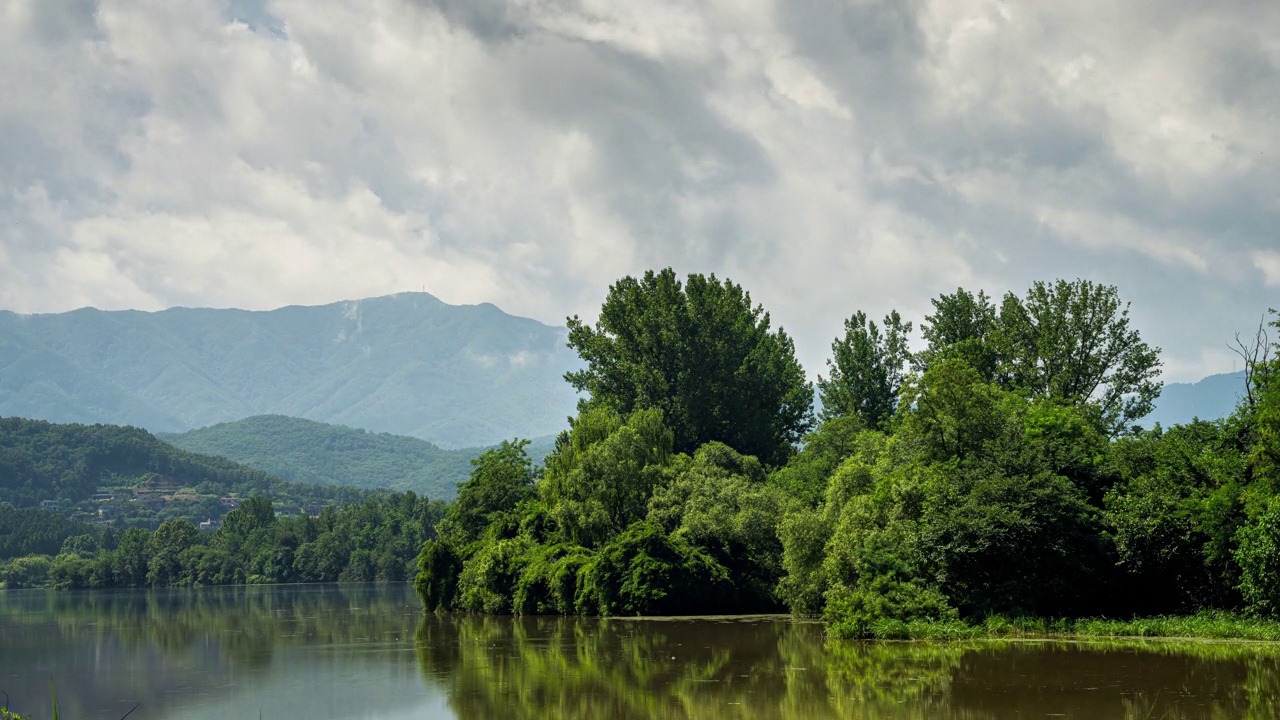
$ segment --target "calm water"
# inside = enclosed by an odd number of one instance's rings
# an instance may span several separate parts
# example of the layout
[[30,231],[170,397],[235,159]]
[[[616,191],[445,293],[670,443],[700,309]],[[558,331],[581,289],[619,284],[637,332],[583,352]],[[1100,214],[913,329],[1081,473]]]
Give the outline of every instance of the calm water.
[[49,678],[57,681],[60,712],[65,718],[115,720],[139,703],[130,720],[261,717],[324,720],[340,718],[744,718],[1275,718],[1280,717],[1280,646],[1198,643],[865,643],[824,641],[821,626],[775,618],[605,621],[551,618],[424,618],[410,587],[400,586],[322,586],[88,593],[0,592],[0,689],[9,694],[13,707],[47,719]]

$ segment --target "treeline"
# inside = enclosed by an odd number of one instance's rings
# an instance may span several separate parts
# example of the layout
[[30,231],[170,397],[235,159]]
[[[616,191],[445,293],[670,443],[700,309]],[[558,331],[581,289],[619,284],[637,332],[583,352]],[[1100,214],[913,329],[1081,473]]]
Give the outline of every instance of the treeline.
[[0,583],[3,587],[106,588],[231,585],[236,584],[350,581],[403,581],[414,576],[417,554],[444,513],[445,504],[408,493],[380,495],[340,507],[328,506],[317,516],[276,516],[271,500],[251,497],[226,515],[219,529],[204,533],[186,519],[168,520],[153,532],[138,528],[67,537],[55,554],[27,555],[0,564]]
[[97,534],[99,529],[85,523],[73,521],[58,514],[34,508],[19,509],[7,506],[0,506],[0,561],[19,556],[37,554],[57,554],[67,538],[83,534]]
[[615,283],[593,328],[571,317],[569,341],[587,365],[566,379],[588,395],[542,470],[535,470],[517,442],[482,455],[421,557],[416,585],[427,608],[501,613],[674,614],[785,609],[826,619],[841,636],[898,635],[906,623],[977,621],[993,616],[1129,616],[1217,609],[1277,615],[1280,605],[1280,368],[1265,332],[1241,349],[1249,369],[1245,398],[1232,418],[1165,429],[1140,426],[1159,392],[1159,350],[1143,342],[1115,288],[1085,281],[1036,283],[1022,296],[1008,293],[999,301],[963,290],[937,297],[922,329],[924,350],[909,351],[912,326],[893,312],[879,324],[856,312],[847,322],[817,387],[823,411],[813,417],[813,394],[787,335],[734,283],[692,274],[684,284],[669,270]]

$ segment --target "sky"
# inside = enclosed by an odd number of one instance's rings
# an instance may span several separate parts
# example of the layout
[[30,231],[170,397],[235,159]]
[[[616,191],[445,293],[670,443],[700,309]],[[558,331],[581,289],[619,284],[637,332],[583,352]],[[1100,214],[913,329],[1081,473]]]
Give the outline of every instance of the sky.
[[199,306],[263,309],[424,290],[454,304],[492,302],[508,312],[560,325],[569,314],[593,319],[611,281],[655,267],[716,274],[740,282],[790,335],[809,374],[819,374],[844,318],[860,309],[877,318],[894,308],[919,324],[935,296],[959,288],[1023,292],[1034,280],[1079,277],[1118,286],[1144,339],[1163,349],[1166,379],[1179,382],[1234,369],[1228,342],[1280,303],[1280,3],[1265,1],[776,0],[543,0],[0,0],[0,308],[20,312]]

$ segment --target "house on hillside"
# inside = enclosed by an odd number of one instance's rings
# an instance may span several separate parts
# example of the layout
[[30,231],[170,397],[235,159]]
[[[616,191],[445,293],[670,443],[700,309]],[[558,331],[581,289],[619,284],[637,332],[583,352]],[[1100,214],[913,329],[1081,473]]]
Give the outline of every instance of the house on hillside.
[[218,529],[222,524],[220,520],[208,519],[199,523],[197,527],[200,532],[212,532]]
[[58,500],[42,500],[40,503],[40,508],[46,510],[57,510],[60,508],[60,504]]
[[301,514],[301,510],[298,508],[282,507],[275,509],[274,513],[276,517],[297,516]]
[[235,509],[238,505],[238,501],[235,497],[225,496],[219,499],[223,506],[231,509]]
[[0,501],[0,507],[5,507],[12,508],[14,507],[12,503],[8,501]]
[[111,489],[98,489],[91,497],[92,500],[102,502],[110,501],[115,499],[116,495],[115,491]]

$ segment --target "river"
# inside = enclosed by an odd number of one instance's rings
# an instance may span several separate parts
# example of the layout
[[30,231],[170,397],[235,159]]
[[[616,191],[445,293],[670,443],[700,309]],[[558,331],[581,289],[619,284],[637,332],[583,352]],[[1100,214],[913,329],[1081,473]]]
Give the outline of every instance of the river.
[[1173,641],[885,643],[826,640],[821,624],[779,618],[601,619],[425,616],[410,586],[399,585],[293,586],[147,591],[0,591],[0,686],[15,710],[48,719],[50,679],[55,683],[60,715],[69,720],[117,720],[135,707],[130,720],[285,718],[302,720],[444,718],[690,718],[1280,718],[1280,645]]

